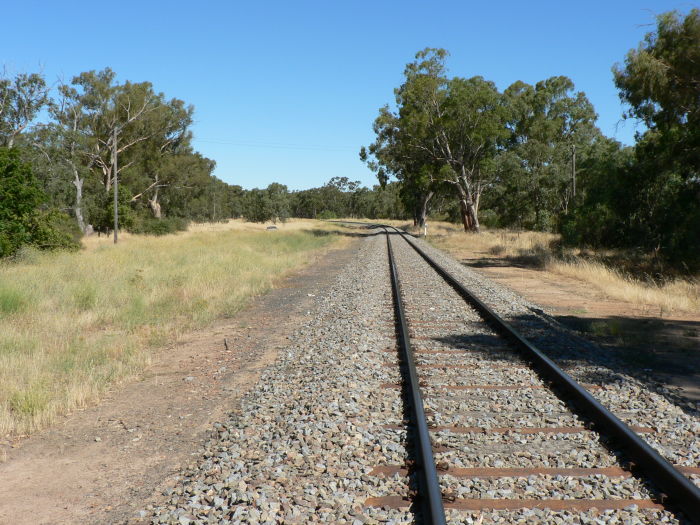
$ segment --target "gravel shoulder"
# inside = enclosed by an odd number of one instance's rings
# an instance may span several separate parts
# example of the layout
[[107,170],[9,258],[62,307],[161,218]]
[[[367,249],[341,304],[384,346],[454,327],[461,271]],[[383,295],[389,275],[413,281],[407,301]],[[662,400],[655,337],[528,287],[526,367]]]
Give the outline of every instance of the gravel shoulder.
[[456,255],[461,263],[477,273],[525,298],[535,308],[543,310],[549,316],[588,339],[593,340],[621,361],[625,361],[630,369],[635,368],[653,384],[661,384],[693,407],[700,404],[700,313],[666,312],[641,304],[636,304],[609,297],[603,290],[577,279],[526,266],[517,261],[464,247]]
[[[694,404],[655,378],[653,371],[640,371],[638,367],[605,348],[585,339],[559,322],[539,307],[513,291],[467,267],[451,257],[420,240],[412,239],[418,244],[472,291],[551,358],[579,383],[599,384],[600,388],[590,393],[627,424],[654,428],[655,432],[644,438],[671,462],[679,465],[695,467],[700,466],[700,414]],[[691,476],[697,485],[699,480]]]
[[357,240],[347,248],[329,252],[302,270],[283,280],[279,287],[253,301],[245,310],[202,331],[191,333],[155,356],[152,364],[139,380],[119,386],[97,406],[74,413],[52,428],[31,437],[0,445],[0,523],[24,524],[55,523],[117,523],[126,521],[148,505],[154,493],[158,494],[198,451],[213,423],[238,406],[241,396],[254,385],[263,370],[273,362],[291,334],[305,321],[319,291],[327,287],[337,269],[344,266],[356,251]]

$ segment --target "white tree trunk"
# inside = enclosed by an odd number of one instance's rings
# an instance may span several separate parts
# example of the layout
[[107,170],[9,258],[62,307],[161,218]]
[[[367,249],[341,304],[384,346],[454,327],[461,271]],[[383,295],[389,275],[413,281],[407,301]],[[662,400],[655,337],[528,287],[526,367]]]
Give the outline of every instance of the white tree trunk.
[[88,229],[83,216],[82,209],[82,193],[84,181],[79,175],[78,170],[73,166],[74,179],[72,182],[76,189],[76,195],[74,209],[75,216],[79,227],[82,233],[86,234]]

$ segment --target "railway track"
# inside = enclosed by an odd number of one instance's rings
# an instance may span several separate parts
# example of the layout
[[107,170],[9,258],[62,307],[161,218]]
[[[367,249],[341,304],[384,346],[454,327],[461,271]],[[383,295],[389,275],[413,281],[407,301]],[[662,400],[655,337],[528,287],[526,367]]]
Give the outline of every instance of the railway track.
[[654,434],[654,427],[629,427],[589,394],[602,386],[578,384],[471,293],[401,232],[385,227],[396,318],[397,349],[387,349],[387,366],[401,365],[403,384],[386,384],[385,388],[403,388],[407,407],[408,447],[412,452],[405,465],[381,465],[371,473],[376,476],[409,476],[413,487],[411,498],[389,494],[368,500],[366,505],[391,508],[411,506],[421,523],[471,522],[465,515],[489,510],[502,513],[503,521],[530,522],[574,518],[580,513],[603,522],[655,523],[680,519],[689,522],[700,519],[700,491],[686,475],[700,473],[697,467],[673,467],[639,436]]

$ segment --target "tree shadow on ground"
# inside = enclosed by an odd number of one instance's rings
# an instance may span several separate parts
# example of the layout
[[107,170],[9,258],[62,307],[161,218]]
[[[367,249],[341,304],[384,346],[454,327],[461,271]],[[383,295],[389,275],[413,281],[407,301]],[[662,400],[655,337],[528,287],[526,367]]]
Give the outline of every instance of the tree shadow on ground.
[[[651,386],[658,386],[659,381],[685,387],[685,396],[693,403],[700,402],[700,322],[687,320],[677,320],[667,321],[663,319],[616,316],[592,318],[569,314],[552,316],[555,320],[578,334],[583,338],[593,340],[602,351],[607,353],[617,361],[633,376]],[[674,403],[686,409],[688,403],[674,396]]]
[[480,256],[477,258],[460,258],[459,262],[464,265],[473,268],[496,268],[515,267],[521,269],[525,269],[540,270],[545,268],[546,261],[546,257],[540,254],[525,254],[514,256]]
[[[696,417],[700,415],[696,404],[700,397],[700,322],[688,321],[674,321],[672,326],[660,320],[618,316],[609,318],[591,318],[566,315],[552,317],[537,309],[533,309],[533,314],[513,317],[509,321],[521,334],[567,372],[572,372],[579,383],[610,384],[631,376],[687,413]],[[446,337],[435,337],[436,341],[491,357],[503,353],[504,340],[496,336],[486,336],[482,334],[454,334]],[[684,396],[673,389],[664,388],[668,384],[685,386]],[[512,355],[519,355],[519,351],[511,346]],[[668,381],[671,376],[676,381]]]

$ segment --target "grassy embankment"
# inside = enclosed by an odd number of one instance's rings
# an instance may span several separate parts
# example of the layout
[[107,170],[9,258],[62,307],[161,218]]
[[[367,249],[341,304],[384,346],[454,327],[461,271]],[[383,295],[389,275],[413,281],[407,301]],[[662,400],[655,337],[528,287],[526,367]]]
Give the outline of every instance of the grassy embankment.
[[343,242],[335,235],[315,235],[312,229],[333,230],[333,226],[313,221],[293,221],[280,227],[278,232],[264,232],[264,226],[231,221],[227,224],[195,225],[188,232],[161,237],[123,235],[116,247],[109,238],[86,238],[84,249],[77,253],[55,253],[25,252],[17,261],[0,263],[0,436],[25,433],[49,425],[58,415],[94,402],[112,384],[135,376],[148,365],[152,351],[174,341],[185,332],[206,326],[217,319],[234,315],[250,297],[268,290],[281,275],[308,262],[325,248]]
[[[460,259],[477,257],[509,260],[515,263],[545,270],[552,273],[572,277],[591,284],[610,297],[632,303],[662,315],[673,312],[700,313],[700,279],[669,278],[662,280],[653,280],[645,276],[646,268],[642,265],[637,266],[623,254],[611,251],[602,252],[574,249],[561,249],[558,245],[559,235],[539,232],[520,232],[504,230],[485,230],[479,235],[465,235],[460,226],[445,222],[429,221],[428,240],[437,247]],[[388,221],[394,225],[404,227],[409,231],[413,230],[412,226],[400,221]]]

